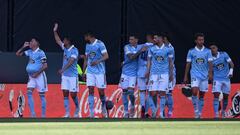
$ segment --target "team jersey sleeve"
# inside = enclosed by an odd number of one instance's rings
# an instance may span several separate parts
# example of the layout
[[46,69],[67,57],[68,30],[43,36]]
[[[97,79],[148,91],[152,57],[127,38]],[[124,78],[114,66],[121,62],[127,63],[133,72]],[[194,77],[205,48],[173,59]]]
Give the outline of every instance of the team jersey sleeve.
[[192,62],[192,55],[191,50],[189,50],[187,56],[186,62]]
[[228,63],[232,61],[228,54],[225,52],[224,51],[225,59]]
[[124,49],[124,54],[126,55],[131,53],[131,52],[128,47],[129,46],[125,46]]
[[152,52],[150,48],[148,51],[148,57],[151,58],[152,56]]
[[71,56],[69,57],[76,59],[78,58],[78,51],[76,50],[72,50],[71,52]]
[[85,52],[86,57],[89,53],[87,45],[86,44],[85,51]]
[[209,50],[207,54],[207,56],[208,62],[209,62],[213,61],[213,57],[211,51]]
[[174,54],[174,50],[173,49],[169,49],[168,53],[168,57],[171,58],[173,58]]
[[47,58],[44,52],[42,51],[40,54],[40,56],[42,63],[46,63],[47,62]]
[[106,47],[104,43],[101,43],[100,46],[100,50],[102,54],[107,53],[107,51]]
[[31,49],[27,49],[29,50],[24,51],[25,56],[29,56],[29,55],[31,51]]

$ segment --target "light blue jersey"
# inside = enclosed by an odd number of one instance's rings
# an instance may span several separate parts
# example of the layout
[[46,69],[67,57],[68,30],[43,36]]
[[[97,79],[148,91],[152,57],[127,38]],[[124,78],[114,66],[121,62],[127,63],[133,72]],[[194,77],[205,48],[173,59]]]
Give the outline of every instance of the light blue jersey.
[[168,48],[167,48],[164,44],[160,47],[156,45],[152,46],[149,50],[148,53],[148,57],[151,58],[151,65],[150,74],[153,75],[169,74],[170,69],[169,66],[169,58],[173,58],[173,55],[170,49]]
[[24,52],[26,56],[30,57],[29,58],[29,61],[27,65],[26,70],[27,72],[30,76],[37,72],[39,72],[42,67],[44,62],[46,62],[46,58],[47,59],[45,54],[44,51],[38,48],[34,51],[31,49],[27,50]]
[[122,70],[122,74],[133,77],[136,77],[137,76],[138,60],[139,59],[132,59],[134,60],[129,59],[128,54],[136,54],[140,49],[142,47],[137,45],[135,48],[133,45],[128,44],[124,46],[124,60]]
[[[145,74],[147,70],[147,62],[148,50],[146,51],[141,53],[138,58],[138,69],[137,76],[141,78],[144,78],[145,76]],[[149,47],[149,49],[152,45],[153,47],[153,43],[147,43],[143,44],[137,46],[140,48],[141,48],[145,46]]]
[[214,80],[222,81],[227,80],[229,80],[228,73],[229,75],[229,62],[231,62],[231,58],[229,56],[226,52],[218,52],[217,56],[215,57],[213,57],[213,76]]
[[175,64],[175,52],[174,48],[171,43],[165,44],[165,45],[168,49],[169,47],[169,49],[173,56],[172,59],[174,69],[173,70],[173,74],[176,79],[176,68],[174,62]]
[[208,49],[203,46],[201,50],[196,47],[192,49],[189,50],[187,57],[187,62],[191,62],[191,70],[190,72],[192,80],[193,78],[198,79],[204,80],[208,79],[209,64],[207,63],[213,60],[212,55],[210,49]]
[[104,61],[98,64],[99,65],[91,66],[91,64],[92,62],[98,60],[102,58],[104,53],[107,53],[107,50],[104,43],[101,41],[97,39],[91,44],[86,44],[86,47],[85,54],[88,58],[87,65],[87,73],[94,74],[105,74],[106,70],[105,72],[105,63]]
[[62,68],[63,67],[69,62],[70,58],[74,58],[74,61],[72,65],[63,72],[63,76],[72,77],[78,77],[77,64],[78,58],[79,52],[78,54],[78,49],[73,45],[69,48],[68,49],[66,48],[62,45],[62,48],[64,52],[63,59],[63,64]]

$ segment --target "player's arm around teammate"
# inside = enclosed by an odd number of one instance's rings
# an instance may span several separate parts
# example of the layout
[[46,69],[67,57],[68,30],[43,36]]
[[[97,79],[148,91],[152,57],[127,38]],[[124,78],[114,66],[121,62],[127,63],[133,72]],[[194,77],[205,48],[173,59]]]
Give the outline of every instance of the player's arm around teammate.
[[[213,85],[212,92],[214,96],[213,102],[213,106],[215,118],[219,118],[219,106],[221,102],[221,100],[219,100],[219,97],[222,92],[223,96],[223,98],[222,111],[221,109],[222,114],[222,118],[225,118],[225,113],[228,103],[228,97],[230,93],[231,89],[231,83],[230,79],[233,75],[234,64],[229,56],[226,52],[219,52],[218,49],[217,45],[215,43],[211,43],[210,46],[211,51],[213,56]],[[230,64],[230,68],[229,66]]]
[[[96,39],[94,34],[90,32],[89,32],[84,35],[84,38],[87,43],[85,52],[86,58],[84,62],[83,69],[83,78],[86,78],[86,82],[89,90],[89,95],[88,99],[90,112],[90,118],[94,118],[94,88],[97,87],[101,102],[102,102],[102,114],[104,118],[108,118],[108,115],[106,107],[106,102],[105,89],[107,84],[106,80],[105,61],[109,58],[107,50],[104,43],[100,40]],[[87,74],[85,76],[85,74],[86,69],[87,70]]]
[[61,76],[62,81],[61,82],[61,88],[63,92],[64,102],[65,113],[64,117],[70,117],[70,113],[69,96],[69,92],[70,94],[72,99],[75,105],[75,108],[74,117],[77,118],[79,117],[79,112],[80,108],[79,107],[79,103],[77,93],[79,92],[78,75],[77,67],[78,55],[78,49],[72,44],[72,40],[68,37],[64,37],[63,41],[62,41],[57,32],[58,28],[58,24],[56,23],[53,28],[54,36],[55,39],[57,44],[61,47],[64,52],[63,62],[63,66],[62,67],[58,72]]
[[[21,56],[24,54],[29,57],[29,62],[26,68],[27,72],[29,76],[29,80],[27,85],[27,89],[28,103],[32,117],[36,117],[36,115],[34,109],[34,103],[33,96],[32,94],[34,89],[36,89],[38,90],[41,101],[41,105],[42,111],[41,117],[45,117],[46,115],[46,103],[45,92],[48,90],[47,85],[47,80],[45,72],[44,72],[47,68],[48,67],[47,64],[46,60],[47,60],[45,53],[39,48],[40,43],[39,42],[36,38],[31,38],[33,39],[29,42],[25,42],[24,44],[16,53],[17,56]],[[30,49],[25,50],[28,46]]]

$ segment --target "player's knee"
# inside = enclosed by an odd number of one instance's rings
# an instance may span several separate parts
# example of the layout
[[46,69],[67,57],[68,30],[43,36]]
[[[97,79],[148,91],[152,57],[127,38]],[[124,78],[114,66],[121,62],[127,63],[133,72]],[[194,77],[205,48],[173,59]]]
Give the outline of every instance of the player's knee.
[[105,94],[105,93],[104,89],[98,89],[99,94],[100,96],[104,96]]
[[39,96],[41,97],[45,97],[45,92],[39,92]]
[[123,93],[127,93],[129,91],[127,89],[123,89]]
[[69,91],[65,90],[63,90],[63,95],[64,97],[68,97],[69,95]]
[[150,94],[150,96],[155,96],[156,94],[156,92],[155,91],[151,91]]
[[198,88],[194,88],[196,87],[192,88],[192,92],[193,96],[197,96],[198,94]]
[[205,94],[205,92],[199,92],[199,98],[204,98]]
[[161,96],[166,96],[166,92],[164,91],[160,91],[159,94]]
[[75,99],[77,95],[77,92],[71,92],[70,94],[73,99]]
[[223,98],[224,100],[228,100],[229,94],[223,94]]
[[30,89],[27,90],[27,93],[28,97],[30,95],[32,95],[33,91]]

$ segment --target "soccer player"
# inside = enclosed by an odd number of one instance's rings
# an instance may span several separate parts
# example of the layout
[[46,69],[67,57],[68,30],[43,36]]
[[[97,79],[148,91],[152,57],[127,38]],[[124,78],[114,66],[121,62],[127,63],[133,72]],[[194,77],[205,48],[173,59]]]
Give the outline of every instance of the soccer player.
[[[200,118],[202,114],[202,110],[204,105],[204,96],[206,91],[207,93],[208,89],[208,80],[212,81],[213,74],[212,71],[212,59],[213,61],[212,55],[210,49],[206,48],[204,45],[204,34],[202,33],[196,33],[195,36],[195,41],[196,45],[195,48],[189,50],[188,54],[187,55],[187,62],[185,70],[184,80],[184,84],[188,82],[188,75],[191,65],[191,69],[190,74],[191,74],[191,78],[192,98],[192,102],[194,107],[195,117],[196,118]],[[197,97],[199,92],[199,98]]]
[[156,119],[157,105],[157,95],[159,92],[160,96],[160,117],[164,119],[164,113],[163,113],[166,101],[166,92],[168,89],[169,81],[172,82],[173,80],[173,63],[172,61],[173,55],[170,49],[164,45],[163,40],[163,36],[158,34],[157,33],[154,37],[155,45],[150,48],[149,47],[148,56],[147,70],[146,77],[149,77],[149,88],[150,94],[149,103],[152,110],[152,117]]
[[79,52],[78,54],[78,49],[73,45],[71,40],[69,37],[65,37],[62,42],[59,36],[57,31],[58,29],[58,25],[57,22],[54,26],[53,30],[55,39],[57,44],[61,47],[64,52],[63,57],[63,63],[62,68],[58,71],[61,76],[61,88],[63,92],[64,102],[65,113],[64,117],[66,118],[70,117],[69,92],[75,105],[75,108],[74,117],[77,118],[79,117],[79,103],[77,93],[79,92],[78,77],[77,64],[78,58]]
[[[87,42],[85,52],[86,57],[84,62],[83,69],[83,78],[87,77],[86,78],[87,85],[89,90],[89,94],[88,98],[90,113],[90,118],[94,118],[94,87],[97,87],[101,102],[102,102],[102,113],[103,117],[107,118],[108,116],[106,108],[106,98],[104,89],[105,89],[107,84],[106,81],[106,76],[105,61],[109,58],[107,50],[104,43],[101,41],[97,39],[96,39],[94,34],[90,32],[87,32],[84,36],[85,41]],[[87,72],[85,76],[85,73],[86,69],[87,71]]]
[[[137,83],[140,94],[140,98],[141,112],[141,118],[149,117],[148,116],[148,95],[146,95],[147,87],[147,79],[149,79],[145,77],[145,75],[147,68],[147,59],[148,51],[146,50],[140,54],[138,58],[138,62]],[[146,37],[147,42],[145,44],[139,45],[137,46],[141,47],[144,46],[148,47],[148,48],[152,46],[154,41],[153,40],[153,35],[149,34],[147,34]]]
[[[137,76],[138,60],[138,56],[147,50],[147,47],[141,47],[141,49],[139,48],[138,43],[138,39],[136,36],[132,35],[130,36],[129,37],[129,44],[125,45],[124,48],[124,60],[122,70],[121,78],[120,83],[121,87],[123,90],[122,96],[122,100],[124,108],[124,118],[133,118],[134,116],[135,99],[134,92],[135,87],[136,83]],[[131,103],[130,111],[130,115],[129,116],[128,107],[128,95]]]
[[172,60],[174,69],[173,70],[173,81],[171,82],[169,82],[169,88],[166,94],[166,104],[168,108],[168,118],[171,118],[173,114],[173,102],[174,104],[173,100],[172,93],[176,84],[176,70],[174,62],[175,60],[175,52],[174,48],[170,42],[170,40],[169,35],[165,33],[163,36],[163,41],[165,46],[170,49],[170,53],[171,51],[173,55]]
[[[46,115],[46,103],[45,92],[47,92],[48,91],[46,74],[45,75],[45,71],[47,68],[47,59],[45,54],[44,51],[39,48],[40,45],[39,40],[35,39],[37,38],[32,38],[30,42],[25,42],[24,44],[16,53],[17,56],[22,56],[23,54],[28,57],[29,57],[29,61],[27,65],[26,70],[28,74],[29,78],[29,80],[27,84],[27,89],[28,104],[30,109],[31,115],[31,117],[36,117],[36,114],[34,110],[34,106],[33,93],[34,89],[37,89],[41,100],[41,106],[42,110],[41,117],[45,117]],[[29,48],[29,49],[26,48],[30,47]]]
[[[228,97],[230,93],[231,88],[231,84],[230,79],[233,75],[234,64],[229,56],[226,52],[219,52],[218,49],[217,45],[215,43],[211,43],[210,46],[211,51],[213,56],[213,87],[212,91],[214,96],[213,104],[214,108],[215,118],[219,118],[219,110],[218,112],[219,106],[219,96],[222,92],[223,94],[223,101],[222,114],[222,118],[226,117],[225,116],[225,112],[228,104]],[[230,69],[229,67],[230,64]]]

